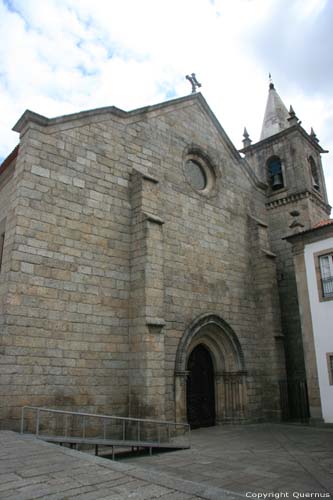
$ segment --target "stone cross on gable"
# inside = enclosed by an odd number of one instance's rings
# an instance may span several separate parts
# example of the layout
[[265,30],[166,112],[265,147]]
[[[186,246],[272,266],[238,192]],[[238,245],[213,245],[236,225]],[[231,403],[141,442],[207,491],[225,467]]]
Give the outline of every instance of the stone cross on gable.
[[192,75],[186,75],[186,79],[191,83],[192,87],[192,93],[195,93],[196,91],[196,89],[201,87],[201,84],[197,81],[195,73],[190,74]]

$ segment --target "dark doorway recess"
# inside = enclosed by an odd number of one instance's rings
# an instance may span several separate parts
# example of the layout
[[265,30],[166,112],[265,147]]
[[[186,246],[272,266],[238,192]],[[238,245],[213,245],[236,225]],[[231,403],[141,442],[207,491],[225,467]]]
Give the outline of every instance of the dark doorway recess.
[[215,425],[215,404],[214,381],[214,370],[211,355],[204,345],[201,344],[194,348],[188,360],[187,367],[188,373],[187,384],[187,417],[191,428],[207,427]]
[[290,379],[280,381],[280,389],[281,419],[287,421],[298,421],[308,423],[310,416],[307,383],[305,379]]

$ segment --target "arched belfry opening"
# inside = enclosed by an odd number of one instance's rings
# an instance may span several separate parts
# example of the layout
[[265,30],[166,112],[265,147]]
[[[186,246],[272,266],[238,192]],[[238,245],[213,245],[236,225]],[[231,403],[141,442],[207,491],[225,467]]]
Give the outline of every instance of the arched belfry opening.
[[245,382],[246,374],[243,352],[237,336],[231,327],[219,316],[211,314],[201,316],[189,325],[180,341],[176,355],[175,388],[176,421],[188,421],[192,427],[199,427],[225,423],[238,423],[245,419],[246,411],[246,386]]
[[281,161],[279,157],[273,156],[267,161],[268,175],[269,184],[272,190],[277,190],[283,188],[285,184],[284,179],[282,165]]
[[316,164],[312,156],[309,157],[310,170],[312,183],[312,187],[317,191],[320,192],[320,181],[318,169]]

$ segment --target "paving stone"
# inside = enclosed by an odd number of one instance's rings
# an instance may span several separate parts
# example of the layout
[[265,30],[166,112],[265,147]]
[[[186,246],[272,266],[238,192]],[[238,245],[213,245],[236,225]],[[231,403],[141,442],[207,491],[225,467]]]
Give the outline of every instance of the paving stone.
[[[236,497],[231,496],[220,489],[210,488],[194,482],[183,481],[178,478],[170,477],[160,472],[148,471],[139,467],[128,464],[116,462],[69,449],[37,440],[29,436],[24,436],[8,431],[0,431],[0,476],[5,482],[0,483],[0,500],[35,500],[39,499],[58,500],[78,499],[83,500],[94,500],[98,499],[121,500],[128,498],[135,500],[163,499],[167,500],[216,499],[231,500]],[[5,474],[2,469],[10,464],[12,472]]]
[[192,448],[188,451],[178,451],[151,457],[144,456],[125,459],[127,463],[137,464],[152,471],[165,472],[170,476],[217,486],[224,489],[229,489],[243,495],[248,491],[281,491],[311,493],[327,492],[333,495],[333,429],[323,427],[297,426],[277,424],[261,424],[244,426],[214,427],[192,431]]

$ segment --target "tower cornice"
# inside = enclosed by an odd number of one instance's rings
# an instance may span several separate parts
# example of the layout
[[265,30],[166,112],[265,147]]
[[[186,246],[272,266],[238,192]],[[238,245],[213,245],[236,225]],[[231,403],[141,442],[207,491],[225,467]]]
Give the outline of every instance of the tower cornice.
[[257,150],[269,145],[282,138],[294,132],[298,132],[320,153],[328,153],[328,150],[323,149],[305,130],[301,125],[295,124],[275,134],[239,150],[239,152],[245,154],[254,152]]
[[265,205],[268,210],[274,209],[290,203],[294,203],[298,201],[303,199],[308,198],[312,201],[322,209],[329,215],[331,212],[331,206],[324,201],[317,193],[312,192],[308,190],[298,192],[294,193],[277,198],[273,200],[268,201]]

